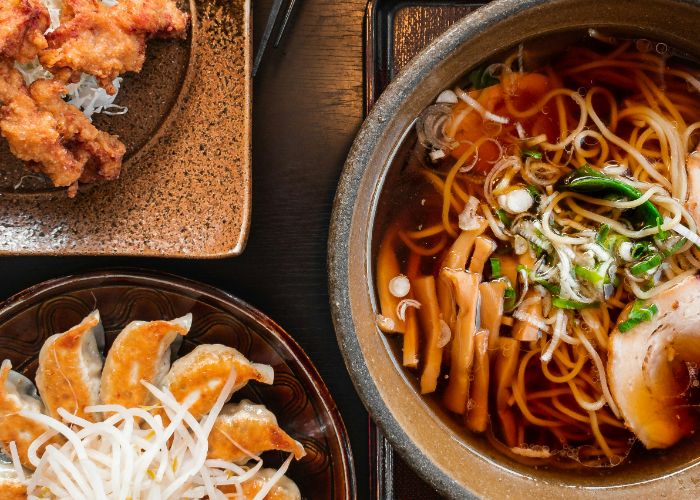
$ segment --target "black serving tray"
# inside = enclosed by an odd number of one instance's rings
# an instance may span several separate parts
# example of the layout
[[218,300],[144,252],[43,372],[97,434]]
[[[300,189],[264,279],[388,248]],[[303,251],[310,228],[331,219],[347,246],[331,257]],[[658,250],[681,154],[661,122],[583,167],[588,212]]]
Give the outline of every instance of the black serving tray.
[[365,22],[365,113],[369,111],[376,100],[384,89],[406,64],[426,46],[458,20],[488,2],[484,1],[450,1],[440,0],[436,1],[426,0],[421,1],[391,0],[369,0]]
[[[426,46],[458,20],[488,2],[440,1],[370,0],[367,7],[365,23],[365,114],[369,111],[384,89],[406,64]],[[441,498],[437,492],[419,478],[393,450],[388,441],[370,420],[370,467],[373,498],[380,500],[432,500]]]

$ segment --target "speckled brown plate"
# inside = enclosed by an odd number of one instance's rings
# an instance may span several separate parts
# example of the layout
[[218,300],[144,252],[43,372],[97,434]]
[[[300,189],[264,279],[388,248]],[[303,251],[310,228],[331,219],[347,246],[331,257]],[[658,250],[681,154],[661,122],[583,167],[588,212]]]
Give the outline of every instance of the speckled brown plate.
[[250,161],[251,110],[250,69],[251,48],[250,29],[250,0],[179,0],[180,7],[192,15],[191,27],[186,40],[153,40],[149,42],[146,62],[140,74],[126,74],[116,104],[127,106],[130,112],[122,116],[96,116],[95,125],[119,136],[128,148],[124,168],[119,181],[82,187],[76,199],[68,199],[65,190],[51,188],[43,179],[28,175],[23,165],[10,154],[5,140],[0,137],[0,254],[148,255],[189,258],[213,258],[240,254],[244,248],[249,226],[251,186]]
[[[234,400],[245,398],[265,404],[276,416],[281,426],[304,445],[308,455],[299,461],[293,462],[287,475],[297,483],[305,499],[355,499],[355,480],[350,444],[339,412],[329,392],[312,363],[300,347],[284,330],[265,315],[243,302],[223,292],[208,286],[168,275],[127,271],[107,271],[62,278],[37,285],[16,295],[0,306],[0,360],[9,358],[17,370],[33,379],[40,349],[47,337],[54,333],[64,331],[76,324],[94,308],[99,308],[107,336],[108,347],[118,332],[132,320],[170,319],[189,313],[193,314],[193,325],[178,354],[183,356],[199,344],[218,343],[235,347],[251,360],[271,365],[276,373],[273,386],[251,383],[234,395]],[[278,466],[284,458],[280,453],[268,453],[263,456],[267,465]]]

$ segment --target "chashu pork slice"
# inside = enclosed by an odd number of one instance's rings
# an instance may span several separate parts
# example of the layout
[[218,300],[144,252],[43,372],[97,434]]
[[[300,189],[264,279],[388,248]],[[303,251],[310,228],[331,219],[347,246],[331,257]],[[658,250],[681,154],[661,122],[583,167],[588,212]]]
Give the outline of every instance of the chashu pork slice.
[[691,381],[688,363],[700,363],[700,276],[691,276],[646,302],[656,304],[658,311],[649,321],[642,322],[625,332],[619,332],[619,323],[625,320],[632,306],[628,306],[620,316],[619,322],[610,337],[607,370],[611,392],[627,425],[647,448],[667,448],[693,432],[697,427],[699,416],[688,407],[687,392]]
[[689,155],[686,162],[686,167],[688,179],[688,199],[686,203],[686,207],[698,226],[700,223],[700,145],[698,149]]

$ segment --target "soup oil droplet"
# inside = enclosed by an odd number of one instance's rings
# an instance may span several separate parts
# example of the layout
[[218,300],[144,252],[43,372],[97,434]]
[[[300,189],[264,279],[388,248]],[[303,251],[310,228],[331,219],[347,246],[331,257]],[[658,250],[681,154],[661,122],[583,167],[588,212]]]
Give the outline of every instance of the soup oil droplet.
[[655,48],[657,53],[661,55],[664,55],[668,53],[668,47],[665,43],[659,42],[661,43],[657,43]]

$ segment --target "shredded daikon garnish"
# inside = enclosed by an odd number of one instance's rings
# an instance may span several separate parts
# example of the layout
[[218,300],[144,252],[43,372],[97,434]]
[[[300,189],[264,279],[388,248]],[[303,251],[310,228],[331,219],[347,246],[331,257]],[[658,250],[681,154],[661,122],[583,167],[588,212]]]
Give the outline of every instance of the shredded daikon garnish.
[[520,321],[524,321],[528,323],[536,328],[545,332],[549,332],[549,326],[542,320],[533,314],[527,313],[521,310],[517,310],[513,312],[512,316]]
[[557,309],[555,316],[555,320],[552,338],[546,350],[541,356],[541,361],[548,364],[551,360],[554,352],[560,343],[562,335],[566,333],[567,317],[563,309]]
[[473,230],[479,228],[483,218],[476,213],[479,206],[479,202],[477,198],[470,196],[463,210],[458,217],[458,225],[460,229],[464,231]]
[[24,482],[26,480],[25,476],[24,471],[20,463],[19,455],[16,443],[15,441],[11,441],[9,445],[11,455],[11,459],[13,463],[14,469],[17,477],[20,482]]
[[[128,408],[118,405],[101,405],[85,408],[85,413],[106,415],[106,421],[91,422],[59,409],[60,421],[38,412],[24,411],[20,415],[46,425],[53,431],[40,437],[29,453],[30,461],[36,470],[29,480],[20,479],[26,484],[29,498],[82,499],[172,499],[227,498],[220,488],[238,485],[253,478],[262,467],[262,460],[256,457],[253,465],[244,467],[222,460],[207,460],[209,434],[236,381],[236,371],[232,370],[211,412],[198,421],[188,410],[200,397],[198,390],[191,393],[181,405],[167,389],[159,389],[143,380],[142,383],[156,399],[156,404],[148,410],[143,408]],[[263,498],[283,476],[293,456],[291,454],[283,466],[270,477],[255,498]],[[66,442],[60,447],[52,440],[40,458],[35,451],[56,433]],[[13,465],[21,470],[18,456],[13,452]]]
[[[68,91],[66,98],[68,103],[77,107],[90,119],[97,113],[103,113],[109,115],[124,114],[129,110],[125,107],[114,104],[122,81],[120,76],[112,82],[117,91],[112,95],[108,94],[97,82],[94,76],[83,74],[78,82],[67,85]],[[53,76],[36,60],[26,64],[15,64],[16,68],[21,72],[27,86],[39,79],[49,79]],[[43,0],[50,15],[51,23],[48,32],[54,31],[60,24],[60,17],[62,5],[60,0]],[[116,4],[117,0],[101,0],[105,5],[112,6]]]
[[456,94],[460,99],[473,108],[487,120],[490,120],[498,123],[505,124],[509,124],[509,119],[503,116],[497,115],[485,109],[477,100],[473,98],[466,92],[461,89],[457,88],[456,90]]
[[416,300],[412,299],[403,299],[397,304],[396,311],[397,316],[401,321],[405,321],[406,309],[409,307],[413,307],[417,309],[421,309],[421,303]]

